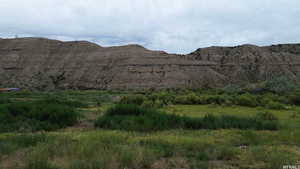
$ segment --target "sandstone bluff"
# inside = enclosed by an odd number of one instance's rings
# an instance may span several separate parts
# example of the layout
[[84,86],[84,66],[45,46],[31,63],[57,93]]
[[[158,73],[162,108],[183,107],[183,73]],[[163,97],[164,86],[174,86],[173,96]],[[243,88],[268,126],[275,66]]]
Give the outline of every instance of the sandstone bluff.
[[275,76],[286,76],[298,82],[300,81],[300,44],[295,44],[275,45],[263,47],[251,45],[245,45],[234,47],[216,47],[202,48],[186,55],[169,54],[161,51],[151,51],[139,45],[131,45],[116,47],[104,47],[85,41],[64,42],[40,38],[19,38],[15,39],[0,39],[0,87],[13,87],[33,89],[144,89],[181,88],[220,87],[231,84],[255,83],[273,78]]

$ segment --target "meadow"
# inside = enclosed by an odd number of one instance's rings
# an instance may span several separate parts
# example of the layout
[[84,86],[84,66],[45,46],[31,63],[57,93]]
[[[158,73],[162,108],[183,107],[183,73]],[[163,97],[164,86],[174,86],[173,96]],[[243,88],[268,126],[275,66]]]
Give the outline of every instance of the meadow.
[[283,94],[270,91],[259,93],[255,93],[247,91],[217,90],[183,90],[173,91],[168,91],[74,91],[55,91],[47,92],[27,91],[0,93],[0,169],[7,169],[163,169],[257,169],[278,169],[286,165],[295,165],[300,163],[300,91],[295,91]]

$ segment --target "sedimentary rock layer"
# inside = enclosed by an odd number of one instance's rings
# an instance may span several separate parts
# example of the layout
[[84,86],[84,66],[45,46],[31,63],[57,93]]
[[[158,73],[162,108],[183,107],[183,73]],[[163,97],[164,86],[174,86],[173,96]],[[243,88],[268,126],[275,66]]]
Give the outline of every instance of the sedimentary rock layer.
[[264,47],[260,47],[252,45],[245,45],[234,47],[212,47],[199,49],[187,55],[181,55],[171,54],[161,51],[152,51],[138,45],[131,45],[116,47],[104,47],[85,41],[64,42],[40,38],[19,38],[15,39],[0,39],[0,87],[13,87],[33,89],[132,89],[140,89],[187,88],[214,87],[221,87],[230,84],[251,83],[255,83],[273,78],[275,76],[286,76],[298,82],[300,81],[300,45],[296,44],[276,45]]

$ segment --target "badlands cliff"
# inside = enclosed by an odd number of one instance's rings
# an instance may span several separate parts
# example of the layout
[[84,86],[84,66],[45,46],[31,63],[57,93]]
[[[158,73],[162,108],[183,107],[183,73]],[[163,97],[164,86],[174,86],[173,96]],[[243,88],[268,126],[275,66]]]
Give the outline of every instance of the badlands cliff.
[[251,45],[245,45],[233,47],[212,47],[199,49],[187,55],[180,55],[170,54],[160,51],[152,51],[138,45],[131,45],[116,47],[104,47],[85,41],[64,42],[60,41],[41,38],[19,38],[15,39],[0,39],[0,87],[13,87],[33,89],[132,89],[143,89],[184,88],[221,87],[230,84],[236,84],[255,83],[267,80],[277,76],[286,76],[300,83],[300,44],[295,44],[275,45],[263,47]]

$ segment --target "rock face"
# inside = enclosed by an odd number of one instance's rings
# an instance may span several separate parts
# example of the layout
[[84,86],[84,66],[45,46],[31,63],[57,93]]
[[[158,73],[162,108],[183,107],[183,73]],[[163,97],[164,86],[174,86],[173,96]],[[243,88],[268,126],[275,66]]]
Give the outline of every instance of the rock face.
[[13,87],[35,89],[121,89],[146,89],[153,88],[157,89],[168,88],[189,88],[212,87],[221,87],[229,84],[250,83],[254,83],[266,80],[276,76],[287,76],[296,81],[300,82],[300,44],[292,44],[261,47],[250,45],[246,45],[234,47],[212,47],[199,49],[192,53],[187,55],[178,55],[170,54],[160,51],[151,51],[139,45],[131,45],[116,47],[102,47],[86,41],[64,42],[40,38],[19,38],[15,39],[0,39],[0,87]]

